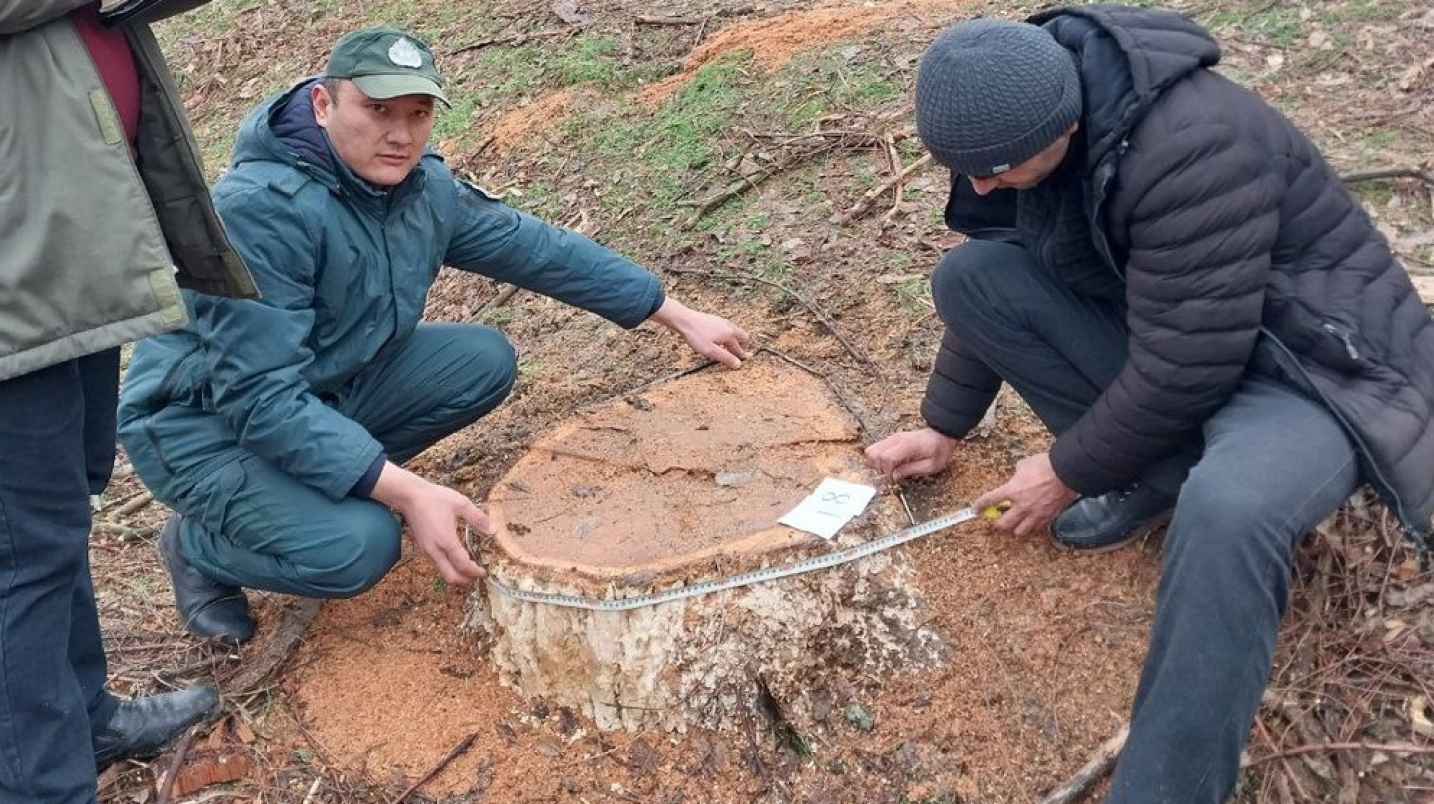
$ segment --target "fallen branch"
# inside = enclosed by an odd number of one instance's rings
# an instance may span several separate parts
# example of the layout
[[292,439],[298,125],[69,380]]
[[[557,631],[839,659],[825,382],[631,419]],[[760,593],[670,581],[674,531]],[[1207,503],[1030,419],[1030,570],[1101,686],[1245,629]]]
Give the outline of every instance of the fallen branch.
[[457,757],[470,748],[476,739],[477,733],[473,732],[461,739],[450,751],[422,776],[390,802],[390,804],[400,804],[410,795],[440,772]]
[[1127,739],[1129,732],[1129,724],[1127,721],[1116,734],[1099,747],[1088,762],[1067,781],[1048,794],[1039,804],[1070,804],[1080,799],[1098,779],[1102,777],[1112,769]]
[[634,23],[639,25],[670,26],[699,25],[707,22],[708,17],[652,16],[639,16],[634,18]]
[[822,143],[818,147],[802,150],[748,176],[744,176],[705,198],[696,201],[679,203],[679,206],[695,207],[693,222],[729,200],[751,189],[757,188],[759,184],[814,157],[832,150],[834,146],[829,143]]
[[751,274],[737,273],[717,273],[696,269],[669,267],[665,269],[674,273],[706,276],[716,279],[721,279],[756,282],[776,288],[789,295],[808,310],[853,357],[865,364],[873,375],[877,377],[882,376],[872,359],[854,345],[840,332],[831,316],[813,302],[797,291],[781,283]]
[[1416,178],[1434,187],[1434,172],[1429,165],[1425,164],[1415,167],[1389,167],[1349,173],[1340,175],[1340,179],[1347,184],[1366,181],[1396,178]]
[[151,532],[130,527],[105,520],[95,520],[92,527],[95,531],[112,535],[124,542],[133,542],[138,541]]
[[322,601],[310,598],[297,598],[297,604],[285,608],[280,622],[267,642],[260,650],[259,655],[254,661],[245,664],[223,685],[229,695],[241,695],[258,688],[290,655],[307,628],[318,614]]
[[1383,752],[1397,754],[1434,754],[1434,745],[1420,745],[1409,743],[1386,744],[1363,742],[1329,742],[1304,745],[1282,750],[1262,756],[1249,758],[1242,763],[1242,767],[1249,767],[1273,760],[1293,756],[1318,752],[1355,751]]
[[[139,490],[120,498],[104,500],[98,511],[109,511],[123,506],[149,494],[148,488],[140,487]],[[125,467],[129,469],[129,474],[133,474],[132,468]],[[118,476],[118,471],[115,478],[112,478],[112,484]]]
[[196,725],[187,730],[179,743],[173,756],[162,778],[162,782],[159,789],[156,804],[167,804],[171,799],[175,782],[194,739],[202,725]]
[[913,175],[928,166],[933,160],[932,156],[928,153],[903,169],[887,181],[869,190],[854,204],[844,212],[836,216],[835,222],[841,224],[850,223],[866,214],[877,199],[894,188],[898,187]]
[[492,46],[503,45],[519,45],[533,39],[540,39],[572,34],[572,28],[554,29],[529,33],[523,33],[500,37],[490,37],[472,42],[447,51],[444,55],[449,56],[477,50]]
[[146,491],[140,494],[133,499],[125,503],[116,510],[115,515],[119,517],[129,517],[155,501],[152,494]]
[[694,219],[702,217],[727,201],[750,189],[754,189],[762,182],[802,160],[792,158],[770,168],[732,182],[717,192],[697,201],[680,203],[679,206],[695,207]]
[[781,147],[818,140],[831,142],[835,147],[857,149],[884,145],[888,142],[895,143],[904,141],[914,135],[914,129],[906,129],[891,132],[885,135],[875,134],[869,131],[846,129],[830,129],[805,133],[744,131],[747,136],[755,141]]
[[495,310],[508,302],[520,289],[518,285],[507,285],[495,295],[495,297],[487,303],[475,314],[469,319],[469,323],[474,323],[479,322],[489,313]]

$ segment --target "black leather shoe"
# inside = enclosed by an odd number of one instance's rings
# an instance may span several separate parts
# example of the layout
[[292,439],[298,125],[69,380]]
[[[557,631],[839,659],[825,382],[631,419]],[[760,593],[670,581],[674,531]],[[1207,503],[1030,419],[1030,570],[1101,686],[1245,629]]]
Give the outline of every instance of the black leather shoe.
[[1101,552],[1115,549],[1141,538],[1168,521],[1175,501],[1165,494],[1140,485],[1128,489],[1091,497],[1080,498],[1057,516],[1050,527],[1052,539],[1059,547],[1084,552]]
[[212,686],[198,686],[183,690],[122,701],[105,727],[93,735],[92,742],[97,771],[101,771],[113,763],[130,759],[144,759],[153,757],[188,728],[217,714],[219,707],[218,693]]
[[176,604],[182,622],[188,633],[234,646],[253,637],[254,625],[247,599],[242,589],[218,582],[191,566],[183,554],[179,538],[180,515],[174,513],[166,523],[159,538],[159,548],[170,575],[175,594]]

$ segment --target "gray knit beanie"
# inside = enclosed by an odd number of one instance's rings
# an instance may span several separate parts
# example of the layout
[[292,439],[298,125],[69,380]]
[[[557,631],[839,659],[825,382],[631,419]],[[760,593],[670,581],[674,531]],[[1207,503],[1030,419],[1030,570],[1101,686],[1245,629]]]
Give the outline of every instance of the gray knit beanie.
[[916,90],[916,114],[919,136],[936,160],[956,173],[989,177],[1018,165],[1050,146],[1078,120],[1082,111],[1081,87],[1073,56],[1045,30],[1032,24],[979,18],[954,25],[939,36],[923,56],[918,71]]

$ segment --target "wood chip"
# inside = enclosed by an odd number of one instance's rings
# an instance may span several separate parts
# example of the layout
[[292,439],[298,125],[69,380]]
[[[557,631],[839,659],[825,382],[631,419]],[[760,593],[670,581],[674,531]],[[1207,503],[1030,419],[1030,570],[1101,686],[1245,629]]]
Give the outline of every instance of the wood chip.
[[[179,799],[210,786],[239,781],[247,778],[253,769],[253,762],[248,751],[237,751],[196,756],[178,770],[171,791],[173,799]],[[156,780],[156,787],[161,788],[166,780],[162,777]]]

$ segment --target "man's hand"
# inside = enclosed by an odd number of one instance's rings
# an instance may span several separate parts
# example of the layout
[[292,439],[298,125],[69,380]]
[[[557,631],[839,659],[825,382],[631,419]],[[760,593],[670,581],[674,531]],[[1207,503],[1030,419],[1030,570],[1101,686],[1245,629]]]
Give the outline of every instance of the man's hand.
[[457,522],[463,521],[483,535],[493,536],[496,532],[486,515],[466,496],[452,489],[431,483],[392,463],[387,463],[381,473],[370,496],[402,515],[418,548],[435,566],[446,582],[456,586],[467,586],[487,574],[471,557],[457,529]]
[[1011,507],[994,523],[999,529],[1022,536],[1045,527],[1080,495],[1057,477],[1047,452],[1020,459],[1012,477],[1003,485],[977,498],[972,505],[979,510],[1007,501]]
[[954,453],[956,440],[929,428],[894,434],[868,447],[865,451],[865,456],[869,464],[883,474],[895,481],[939,473],[948,467]]
[[669,296],[649,320],[659,323],[681,336],[693,350],[702,356],[734,369],[739,368],[743,360],[751,356],[749,349],[750,337],[742,328],[721,317],[691,309]]

